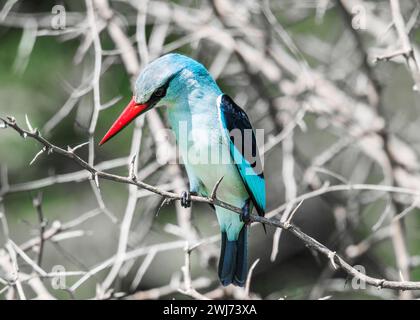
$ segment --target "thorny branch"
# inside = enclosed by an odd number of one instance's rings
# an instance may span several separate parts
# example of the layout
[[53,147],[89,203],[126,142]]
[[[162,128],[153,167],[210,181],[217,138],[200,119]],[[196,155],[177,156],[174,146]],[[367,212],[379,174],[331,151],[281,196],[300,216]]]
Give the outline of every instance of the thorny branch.
[[[352,276],[366,282],[366,283],[379,288],[385,288],[403,290],[420,290],[420,282],[406,281],[392,281],[384,279],[379,279],[368,276],[360,272],[354,268],[338,255],[319,242],[303,232],[294,225],[288,222],[283,222],[276,218],[267,218],[252,214],[250,218],[254,222],[258,222],[278,228],[286,230],[302,241],[307,246],[315,250],[328,258],[335,269],[340,268]],[[69,152],[61,148],[56,146],[47,140],[41,137],[38,131],[32,133],[21,128],[11,116],[6,119],[1,119],[5,124],[13,129],[23,136],[29,137],[36,140],[46,147],[74,161],[85,169],[99,177],[121,183],[132,184],[173,200],[180,200],[180,195],[165,191],[160,190],[157,188],[139,181],[133,181],[132,179],[99,171],[72,152]],[[237,213],[242,213],[241,209],[224,202],[215,199],[197,196],[191,196],[192,201],[208,203],[228,209]],[[191,289],[188,267],[184,267],[184,272],[188,280],[186,284]],[[186,248],[186,265],[189,265],[189,256],[191,252],[191,248]],[[413,190],[399,190],[412,194],[420,195],[420,192]]]

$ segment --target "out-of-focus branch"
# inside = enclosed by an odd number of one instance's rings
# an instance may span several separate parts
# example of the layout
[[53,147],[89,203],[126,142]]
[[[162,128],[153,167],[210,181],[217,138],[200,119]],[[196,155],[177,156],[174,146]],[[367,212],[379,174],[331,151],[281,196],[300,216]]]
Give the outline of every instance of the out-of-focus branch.
[[420,92],[420,70],[419,65],[416,58],[415,53],[411,44],[408,36],[404,19],[401,13],[399,0],[390,0],[390,4],[393,21],[395,27],[401,44],[401,48],[402,54],[405,58],[409,69],[415,83],[416,90]]
[[[390,134],[389,125],[384,108],[384,102],[382,98],[382,87],[373,69],[369,64],[368,55],[359,33],[352,27],[351,20],[352,18],[341,0],[337,2],[344,16],[348,28],[351,32],[357,44],[357,48],[361,54],[362,63],[363,69],[370,83],[369,95],[371,104],[377,113],[384,121],[384,128],[378,132],[383,141],[383,151],[386,156],[386,160],[390,170],[384,170],[384,174],[394,186],[398,186],[396,179],[396,173],[400,165],[395,159],[391,150],[392,147],[390,142],[392,138]],[[410,278],[409,253],[407,247],[404,230],[403,220],[392,221],[393,232],[391,234],[394,251],[398,267],[405,280]],[[403,206],[391,194],[391,198],[394,214],[403,211]],[[413,298],[409,292],[401,292],[401,298]],[[393,9],[399,12],[399,6],[398,1],[390,1],[398,3],[393,5],[398,7]],[[405,29],[403,21],[395,21],[394,17],[394,23],[403,24],[404,33],[405,35]],[[408,38],[402,42],[407,44]]]

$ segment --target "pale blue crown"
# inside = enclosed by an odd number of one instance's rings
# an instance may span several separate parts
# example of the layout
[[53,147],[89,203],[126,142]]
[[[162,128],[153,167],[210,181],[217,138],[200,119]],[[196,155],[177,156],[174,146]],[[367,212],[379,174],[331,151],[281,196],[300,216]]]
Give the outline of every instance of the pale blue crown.
[[[220,90],[207,70],[202,64],[190,58],[179,54],[171,53],[163,56],[155,60],[147,66],[141,73],[136,81],[135,88],[135,98],[137,102],[142,103],[147,101],[155,90],[165,84],[170,79],[175,82],[181,80],[184,86],[186,86],[194,84],[194,80],[200,83],[201,86],[205,86],[209,89],[220,91]],[[174,90],[170,90],[170,94],[174,94]],[[178,84],[174,84],[178,87],[182,87]]]

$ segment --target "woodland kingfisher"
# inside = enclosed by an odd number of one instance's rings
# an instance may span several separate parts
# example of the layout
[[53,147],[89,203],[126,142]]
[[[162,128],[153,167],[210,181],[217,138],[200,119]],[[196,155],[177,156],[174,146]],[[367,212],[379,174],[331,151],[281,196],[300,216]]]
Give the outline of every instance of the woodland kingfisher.
[[182,193],[181,203],[185,208],[191,205],[191,194],[209,197],[216,184],[222,179],[217,190],[217,199],[242,209],[242,215],[219,206],[214,207],[221,232],[221,250],[218,269],[218,273],[221,283],[225,286],[230,284],[244,286],[248,271],[247,254],[247,236],[250,220],[250,215],[254,207],[260,216],[264,216],[266,204],[265,180],[259,155],[256,136],[246,113],[227,95],[223,93],[205,67],[197,61],[183,55],[172,53],[158,58],[145,67],[136,81],[133,98],[100,142],[101,145],[114,136],[134,119],[152,108],[163,106],[167,108],[168,120],[176,138],[189,181],[190,190]]

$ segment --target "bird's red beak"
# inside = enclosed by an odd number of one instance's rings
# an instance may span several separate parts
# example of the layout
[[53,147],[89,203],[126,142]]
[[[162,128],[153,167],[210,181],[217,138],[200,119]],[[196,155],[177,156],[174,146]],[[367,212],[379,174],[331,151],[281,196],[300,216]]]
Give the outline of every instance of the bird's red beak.
[[139,104],[135,102],[133,97],[127,106],[105,135],[100,142],[99,145],[102,145],[110,139],[125,127],[133,120],[138,116],[143,113],[148,109],[148,104]]

